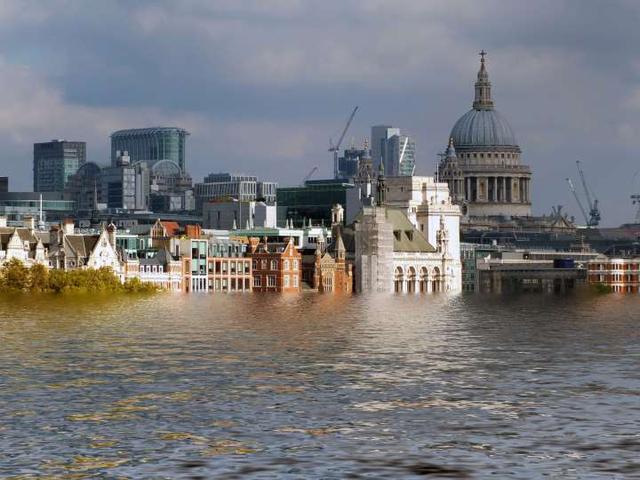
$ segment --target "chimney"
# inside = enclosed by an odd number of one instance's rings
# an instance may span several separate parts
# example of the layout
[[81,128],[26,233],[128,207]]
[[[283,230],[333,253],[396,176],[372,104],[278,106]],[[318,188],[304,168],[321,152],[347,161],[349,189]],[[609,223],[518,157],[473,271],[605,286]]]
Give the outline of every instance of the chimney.
[[73,235],[74,233],[74,221],[71,219],[64,219],[63,224],[63,231],[65,235]]
[[110,223],[107,228],[107,230],[108,238],[109,242],[114,249],[116,248],[116,240],[117,228],[114,223]]
[[3,227],[7,227],[7,217],[5,216],[0,216],[0,227],[5,228]]
[[24,227],[29,229],[32,233],[35,229],[35,218],[32,216],[25,216],[23,222]]

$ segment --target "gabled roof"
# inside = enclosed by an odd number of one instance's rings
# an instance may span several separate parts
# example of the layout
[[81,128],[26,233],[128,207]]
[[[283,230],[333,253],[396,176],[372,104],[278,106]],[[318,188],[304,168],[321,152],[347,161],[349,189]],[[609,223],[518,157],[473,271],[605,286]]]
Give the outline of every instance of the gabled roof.
[[64,239],[66,243],[65,246],[69,246],[74,252],[78,257],[89,257],[99,239],[99,235],[65,235]]
[[436,250],[414,226],[404,214],[402,211],[390,208],[385,208],[385,214],[386,218],[393,227],[394,237],[394,251],[399,252],[435,252]]
[[38,236],[28,228],[0,227],[0,250],[6,250],[7,245],[14,233],[17,232],[19,238],[23,244],[26,240],[29,242],[30,248],[34,248],[38,241],[40,237]]
[[180,227],[178,223],[174,221],[162,221],[160,222],[165,229],[167,234],[167,236],[171,237],[177,235],[180,231]]

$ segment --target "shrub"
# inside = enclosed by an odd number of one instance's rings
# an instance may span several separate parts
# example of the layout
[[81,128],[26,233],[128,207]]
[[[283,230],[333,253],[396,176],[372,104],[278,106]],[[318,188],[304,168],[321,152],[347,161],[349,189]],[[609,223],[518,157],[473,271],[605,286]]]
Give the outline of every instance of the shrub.
[[144,283],[138,278],[129,279],[123,285],[111,268],[105,267],[98,269],[54,270],[49,271],[44,265],[37,264],[29,268],[20,260],[12,259],[4,264],[0,269],[0,290],[9,291],[49,292],[58,293],[74,291],[96,293],[115,293],[119,292],[134,293],[151,293],[159,290],[158,286],[148,283]]

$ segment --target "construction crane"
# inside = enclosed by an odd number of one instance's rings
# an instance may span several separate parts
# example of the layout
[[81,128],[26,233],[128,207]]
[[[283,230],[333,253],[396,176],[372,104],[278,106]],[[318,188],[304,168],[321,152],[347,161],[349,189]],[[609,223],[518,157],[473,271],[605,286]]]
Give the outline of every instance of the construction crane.
[[633,205],[638,205],[635,217],[635,222],[640,224],[640,182],[636,181],[640,178],[639,176],[640,172],[636,172],[634,175],[632,183],[633,183],[633,193],[630,197]]
[[585,192],[589,208],[589,220],[590,226],[598,226],[601,219],[601,215],[598,206],[598,201],[596,197],[592,199],[592,195],[588,187],[586,182],[584,173],[582,169],[580,160],[577,160],[576,163],[580,176],[583,188]]
[[334,146],[330,138],[330,145],[329,152],[333,152],[334,170],[334,178],[338,178],[338,154],[340,146],[346,134],[359,107],[356,106],[349,117],[347,122],[337,143]]
[[588,228],[595,227],[599,225],[601,218],[601,216],[598,205],[598,201],[593,195],[587,185],[584,173],[581,167],[581,163],[578,159],[576,163],[585,195],[587,204],[587,209],[584,205],[578,194],[574,185],[570,178],[566,179],[570,189],[575,198],[582,213]]
[[319,167],[318,166],[314,166],[310,171],[303,179],[301,185],[302,186],[304,186],[307,181],[312,177],[314,173],[318,171]]

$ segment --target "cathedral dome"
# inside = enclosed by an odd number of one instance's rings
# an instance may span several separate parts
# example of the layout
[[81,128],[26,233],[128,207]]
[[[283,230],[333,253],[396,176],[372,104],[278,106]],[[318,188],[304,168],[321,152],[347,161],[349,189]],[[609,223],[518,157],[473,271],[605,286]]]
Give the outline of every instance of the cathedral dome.
[[477,147],[484,149],[488,147],[511,147],[519,150],[512,128],[504,116],[494,109],[494,105],[491,95],[491,86],[485,64],[485,58],[486,52],[482,51],[481,56],[481,63],[475,86],[475,98],[473,104],[473,108],[457,120],[450,134],[456,148],[460,148],[468,150]]
[[492,109],[476,109],[474,108],[463,115],[455,124],[451,132],[450,136],[453,140],[453,144],[457,147],[472,147],[477,146],[481,147],[500,146],[517,146],[515,136],[511,127],[506,118],[497,111]]

